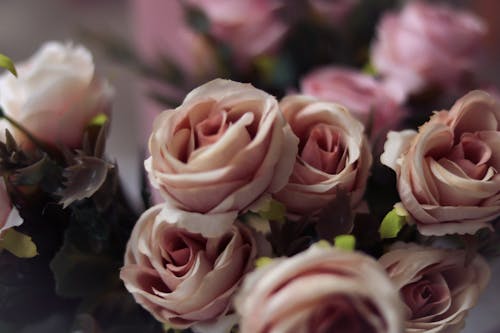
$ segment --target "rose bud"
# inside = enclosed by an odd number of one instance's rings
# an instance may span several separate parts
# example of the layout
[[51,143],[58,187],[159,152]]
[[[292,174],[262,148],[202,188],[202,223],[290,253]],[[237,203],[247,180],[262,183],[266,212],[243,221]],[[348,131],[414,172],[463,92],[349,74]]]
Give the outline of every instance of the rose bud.
[[[225,220],[234,220],[236,214],[244,210],[265,193],[274,193],[285,186],[292,170],[297,150],[297,139],[286,122],[274,97],[249,85],[226,80],[216,79],[192,91],[178,108],[162,112],[155,121],[153,130],[149,142],[151,157],[146,160],[145,165],[154,186],[159,188],[164,198],[171,204],[189,212],[216,214],[228,213]],[[222,220],[217,220],[215,224],[222,224]],[[189,230],[199,232],[196,228]]]
[[392,250],[382,256],[379,260],[380,264],[386,268],[387,272],[400,293],[405,303],[406,321],[405,326],[407,332],[417,333],[444,332],[451,333],[461,331],[464,325],[464,319],[470,309],[475,306],[481,292],[485,289],[490,277],[490,269],[486,262],[478,255],[469,264],[465,266],[466,254],[464,250],[452,250],[438,249],[411,244],[397,243]]
[[289,333],[296,332],[311,333],[330,332],[371,333],[400,333],[403,320],[402,305],[396,289],[380,265],[374,260],[360,253],[313,246],[306,251],[289,258],[276,259],[266,266],[258,269],[245,278],[241,292],[235,297],[235,306],[241,316],[240,325],[240,333],[255,333],[274,332]]
[[484,22],[478,17],[468,12],[458,10],[446,5],[419,1],[412,1],[406,5],[400,13],[386,13],[379,24],[377,36],[371,52],[372,61],[378,72],[384,76],[394,88],[409,93],[418,92],[430,85],[436,85],[446,88],[451,88],[457,85],[463,75],[474,70],[477,64],[481,49],[481,44],[487,30]]
[[230,230],[219,237],[206,238],[199,234],[192,233],[171,223],[158,213],[164,208],[159,204],[144,212],[135,226],[127,246],[124,262],[120,275],[127,289],[134,297],[137,302],[147,310],[159,321],[175,328],[182,329],[201,324],[205,326],[224,325],[225,316],[231,309],[231,297],[238,287],[244,275],[252,268],[256,254],[256,244],[250,229],[238,222],[232,224]]
[[[95,76],[92,56],[89,51],[82,46],[55,42],[47,42],[30,59],[16,65],[18,74],[17,78],[6,72],[0,76],[0,105],[5,113],[23,126],[38,139],[52,145],[64,145],[70,148],[76,148],[81,147],[84,130],[91,120],[98,114],[109,114],[111,110],[111,100],[113,96],[113,90],[108,82]],[[3,141],[6,127],[13,134],[17,142],[29,146],[33,146],[24,135],[5,120],[0,120],[0,137]]]
[[313,214],[335,199],[337,192],[341,190],[348,192],[351,197],[351,206],[356,207],[360,202],[364,193],[372,159],[370,148],[363,133],[364,129],[362,124],[350,114],[348,110],[341,105],[320,101],[312,97],[301,95],[292,95],[286,97],[281,101],[280,106],[285,117],[300,141],[293,172],[286,186],[274,197],[286,206],[288,212],[295,215],[301,216]]
[[410,223],[414,223],[423,235],[472,234],[483,228],[491,228],[490,222],[500,216],[500,103],[483,91],[473,91],[457,101],[450,110],[435,113],[427,123],[420,127],[418,133],[411,130],[399,132],[389,132],[380,161],[396,171],[398,191],[404,208],[408,211]]

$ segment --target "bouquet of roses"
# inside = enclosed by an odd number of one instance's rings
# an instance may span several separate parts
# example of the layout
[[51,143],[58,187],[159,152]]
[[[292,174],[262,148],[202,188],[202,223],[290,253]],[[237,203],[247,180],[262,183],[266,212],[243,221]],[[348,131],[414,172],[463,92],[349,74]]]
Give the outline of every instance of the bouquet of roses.
[[[287,5],[279,1],[187,1],[183,4],[192,27],[186,29],[190,42],[220,64],[196,75],[162,55],[163,65],[140,63],[134,55],[127,59],[147,74],[146,84],[157,101],[176,103],[157,115],[149,135],[143,191],[146,211],[137,213],[122,191],[117,165],[108,159],[105,150],[113,90],[95,71],[91,54],[82,46],[49,42],[30,59],[15,66],[6,56],[0,56],[0,65],[10,70],[0,77],[1,134],[0,157],[2,218],[0,222],[0,331],[46,332],[337,332],[457,332],[463,328],[467,312],[475,306],[491,275],[485,258],[499,253],[500,181],[500,100],[494,89],[468,91],[475,87],[487,87],[474,77],[479,39],[485,32],[484,23],[475,15],[447,7],[415,2],[381,17],[369,61],[363,71],[346,65],[359,65],[355,56],[365,45],[374,27],[357,27],[368,14],[375,17],[393,5],[390,1],[366,8],[356,2],[294,1]],[[327,20],[328,15],[354,22],[350,30],[360,34],[346,45],[347,33]],[[310,58],[299,48],[314,35]],[[328,58],[332,51],[327,45],[339,45],[339,57]]]

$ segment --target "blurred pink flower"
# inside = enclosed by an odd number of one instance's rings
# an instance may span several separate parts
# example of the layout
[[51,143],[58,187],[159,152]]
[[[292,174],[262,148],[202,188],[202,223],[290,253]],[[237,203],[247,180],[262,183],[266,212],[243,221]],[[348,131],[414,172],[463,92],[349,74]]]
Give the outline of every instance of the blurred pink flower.
[[389,13],[384,16],[379,24],[377,38],[372,48],[372,61],[378,71],[385,76],[391,86],[407,92],[416,92],[432,84],[448,88],[455,87],[463,74],[474,69],[481,51],[481,42],[487,31],[486,25],[482,20],[471,13],[454,9],[448,6],[426,3],[417,1],[407,4],[400,13]]
[[339,25],[351,12],[359,3],[359,0],[309,0],[310,4],[314,10],[320,17],[324,18],[327,23],[331,23],[333,25]]
[[241,66],[246,66],[251,58],[274,51],[280,41],[287,31],[287,26],[277,17],[276,12],[285,3],[281,0],[241,0],[237,1],[231,0],[188,0],[188,3],[202,10],[207,16],[210,21],[212,34],[221,40],[228,43],[234,53],[234,59],[237,64]]
[[302,93],[314,96],[322,100],[341,104],[345,106],[359,119],[366,125],[367,125],[372,118],[372,136],[396,127],[399,122],[405,113],[403,108],[400,103],[404,96],[398,96],[398,91],[392,91],[380,82],[370,76],[354,70],[338,67],[331,66],[320,68],[305,76],[301,81],[301,89]]

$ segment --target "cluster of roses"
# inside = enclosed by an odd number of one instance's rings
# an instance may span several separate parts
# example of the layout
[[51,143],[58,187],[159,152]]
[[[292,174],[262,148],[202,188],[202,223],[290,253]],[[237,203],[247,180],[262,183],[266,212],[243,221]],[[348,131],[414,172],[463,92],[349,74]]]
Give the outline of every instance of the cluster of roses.
[[[190,327],[195,331],[228,331],[238,321],[242,332],[322,332],[339,330],[353,332],[399,332],[403,326],[410,332],[458,331],[462,327],[467,310],[473,307],[489,279],[489,267],[479,255],[466,265],[464,250],[446,250],[412,244],[398,244],[376,261],[365,254],[318,245],[291,257],[275,259],[248,275],[258,257],[272,255],[264,236],[266,230],[254,230],[244,222],[246,211],[256,212],[273,198],[285,205],[288,219],[295,223],[302,223],[301,216],[313,216],[336,198],[340,189],[349,193],[351,208],[360,210],[372,160],[363,125],[343,106],[304,95],[289,95],[278,103],[274,97],[247,84],[218,79],[194,89],[177,109],[165,111],[156,119],[149,143],[151,156],[144,162],[152,184],[160,190],[164,201],[145,212],[136,224],[127,247],[121,278],[136,300],[159,320],[174,328]],[[396,171],[403,215],[425,235],[470,234],[490,225],[500,214],[499,138],[500,130],[500,105],[485,92],[475,91],[464,96],[448,111],[438,112],[417,131],[390,132],[381,160]]]

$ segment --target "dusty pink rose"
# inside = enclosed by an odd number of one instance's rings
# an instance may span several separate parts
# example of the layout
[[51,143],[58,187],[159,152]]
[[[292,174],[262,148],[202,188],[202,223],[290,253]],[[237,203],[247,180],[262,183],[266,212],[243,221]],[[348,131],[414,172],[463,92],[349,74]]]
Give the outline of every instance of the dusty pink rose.
[[385,15],[379,25],[377,38],[372,50],[372,61],[379,72],[384,75],[392,86],[408,92],[415,92],[430,84],[435,84],[446,87],[451,87],[455,86],[463,74],[474,69],[481,51],[482,40],[486,33],[485,23],[479,18],[468,12],[458,10],[442,4],[432,4],[419,1],[412,1],[399,13],[389,13]]
[[476,256],[473,261],[465,266],[466,255],[464,250],[448,250],[425,247],[414,244],[408,244],[398,243],[394,248],[379,259],[380,264],[385,267],[391,279],[400,292],[401,296],[405,303],[406,321],[405,326],[406,332],[419,333],[432,333],[443,332],[452,333],[461,331],[468,311],[475,306],[481,293],[485,289],[490,277],[490,270],[488,265],[480,256]]
[[0,181],[0,238],[4,231],[12,227],[21,225],[23,223],[23,219],[21,218],[17,209],[13,206],[7,191],[4,179],[2,178]]
[[457,101],[449,111],[442,111],[433,115],[429,122],[420,127],[418,133],[410,130],[389,133],[381,159],[382,163],[392,168],[397,173],[398,189],[403,206],[410,215],[410,221],[416,224],[420,232],[425,235],[464,234],[473,234],[481,228],[491,227],[489,223],[500,215],[500,103],[483,91],[473,91]]
[[251,58],[274,51],[284,36],[288,29],[287,25],[279,19],[277,12],[284,4],[282,0],[241,0],[237,1],[229,0],[188,0],[188,3],[202,10],[207,16],[211,25],[211,31],[216,37],[225,42],[228,43],[234,53],[234,59],[240,65],[245,66]]
[[[198,213],[221,214],[229,212],[224,221],[234,220],[235,214],[245,209],[265,193],[274,193],[285,186],[292,170],[297,150],[297,139],[282,115],[274,97],[249,85],[226,80],[216,79],[192,91],[177,109],[165,111],[156,119],[149,143],[151,156],[145,163],[152,183],[161,190],[163,196],[169,203],[187,211]],[[213,224],[221,224],[220,220],[215,220]]]
[[340,25],[358,4],[360,0],[309,0],[309,2],[315,12],[327,22],[337,26]]
[[335,198],[338,190],[347,191],[351,196],[351,204],[354,208],[360,202],[365,190],[372,159],[370,148],[363,133],[363,125],[349,113],[347,109],[337,104],[320,101],[312,97],[303,95],[291,95],[284,98],[280,103],[281,110],[300,141],[299,148],[292,174],[287,184],[275,197],[285,205],[288,212],[299,216],[312,214],[324,207]]
[[304,77],[301,81],[301,92],[305,94],[314,96],[322,100],[341,104],[345,106],[359,119],[367,126],[372,121],[372,134],[375,135],[395,127],[406,113],[401,105],[404,100],[404,96],[399,96],[397,91],[395,92],[391,91],[384,85],[371,76],[347,68],[328,66],[316,70]]
[[218,237],[207,238],[178,227],[162,217],[159,213],[164,207],[158,205],[146,211],[135,225],[125,253],[124,266],[119,274],[127,289],[142,306],[161,322],[166,323],[176,328],[185,328],[200,324],[206,325],[217,325],[224,321],[224,317],[231,308],[231,297],[238,287],[245,273],[252,268],[256,253],[256,245],[250,230],[238,222],[233,224],[228,232]]
[[[43,45],[32,57],[25,62],[17,64],[18,78],[14,77],[9,72],[0,76],[0,105],[5,113],[27,128],[35,137],[53,145],[63,144],[71,148],[80,147],[85,128],[93,117],[101,113],[109,114],[111,110],[111,101],[113,94],[113,90],[107,82],[96,77],[91,53],[82,46],[55,42],[48,42]],[[0,124],[0,138],[4,137],[5,128],[9,129],[20,143],[32,144],[21,133],[10,126],[7,121],[2,120]]]
[[332,248],[321,248],[314,246],[306,251],[289,258],[274,259],[272,263],[257,270],[246,277],[241,291],[235,298],[236,309],[241,316],[240,329],[242,333],[262,333],[267,332],[298,333],[343,332],[358,333],[400,333],[403,320],[402,306],[397,291],[380,265],[371,258],[360,253],[344,251]]

